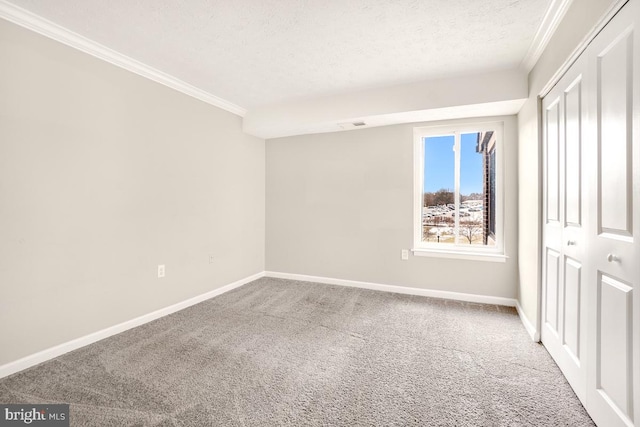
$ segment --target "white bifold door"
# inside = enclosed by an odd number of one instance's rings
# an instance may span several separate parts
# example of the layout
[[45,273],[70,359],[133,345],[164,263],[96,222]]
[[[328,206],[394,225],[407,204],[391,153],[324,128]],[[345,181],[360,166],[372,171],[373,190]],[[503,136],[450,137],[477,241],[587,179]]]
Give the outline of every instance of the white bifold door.
[[543,104],[544,155],[545,159],[544,187],[543,268],[544,273],[542,327],[541,333],[542,341],[571,384],[581,401],[585,402],[587,377],[584,360],[586,356],[587,302],[585,266],[588,260],[585,215],[588,208],[586,194],[588,190],[582,177],[586,172],[584,156],[588,131],[584,68],[584,57],[580,59],[545,98]]
[[640,11],[639,0],[630,0],[597,36],[577,61],[543,100],[544,172],[543,240],[542,341],[565,375],[594,421],[600,426],[640,426]]

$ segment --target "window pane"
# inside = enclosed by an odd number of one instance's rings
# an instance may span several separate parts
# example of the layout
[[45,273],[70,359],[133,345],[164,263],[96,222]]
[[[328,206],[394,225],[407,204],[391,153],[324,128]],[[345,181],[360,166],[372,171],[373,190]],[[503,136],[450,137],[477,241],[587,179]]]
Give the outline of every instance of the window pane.
[[495,136],[493,131],[470,133],[461,135],[460,178],[460,211],[459,244],[495,246]]
[[453,135],[429,137],[424,138],[424,172],[422,222],[422,240],[429,243],[451,244],[455,243],[454,228],[454,218],[455,158],[454,147],[455,139]]
[[498,171],[501,152],[497,154],[501,124],[496,122],[495,126],[486,123],[479,129],[472,125],[453,126],[436,135],[443,128],[416,128],[416,133],[420,136],[414,141],[416,153],[421,152],[423,156],[415,159],[416,170],[422,170],[422,176],[416,177],[415,197],[420,210],[417,214],[415,248],[428,250],[440,246],[443,253],[464,252],[495,253],[498,248],[502,249],[502,224],[497,222],[503,217],[496,214],[502,206],[501,195],[496,193],[496,186],[500,187]]

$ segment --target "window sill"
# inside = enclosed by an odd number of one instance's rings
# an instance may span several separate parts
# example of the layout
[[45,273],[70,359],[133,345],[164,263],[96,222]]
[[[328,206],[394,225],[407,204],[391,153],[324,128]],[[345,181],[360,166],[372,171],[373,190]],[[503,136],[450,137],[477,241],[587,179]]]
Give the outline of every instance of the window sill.
[[484,253],[476,252],[454,251],[439,250],[420,248],[418,249],[412,249],[413,255],[415,256],[439,258],[444,258],[479,261],[494,262],[500,262],[504,263],[509,258],[506,255],[497,253]]

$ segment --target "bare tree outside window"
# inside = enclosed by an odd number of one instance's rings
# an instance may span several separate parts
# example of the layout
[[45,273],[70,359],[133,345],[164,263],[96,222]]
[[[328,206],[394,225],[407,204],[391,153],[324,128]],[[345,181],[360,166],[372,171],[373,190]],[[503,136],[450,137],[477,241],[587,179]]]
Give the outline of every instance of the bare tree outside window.
[[466,220],[460,220],[459,230],[460,236],[465,238],[469,244],[482,244],[484,235],[484,221],[481,219],[470,219]]

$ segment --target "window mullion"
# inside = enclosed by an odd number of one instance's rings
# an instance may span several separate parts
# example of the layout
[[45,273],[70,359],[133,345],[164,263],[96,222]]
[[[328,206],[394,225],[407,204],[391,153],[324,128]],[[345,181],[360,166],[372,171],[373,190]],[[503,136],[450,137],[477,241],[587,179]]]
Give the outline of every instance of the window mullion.
[[460,206],[460,173],[461,141],[460,132],[455,132],[454,143],[454,191],[454,204],[455,208],[454,213],[454,238],[455,246],[459,244],[459,225],[460,216],[459,218]]

